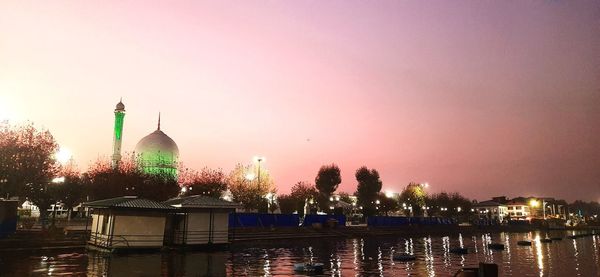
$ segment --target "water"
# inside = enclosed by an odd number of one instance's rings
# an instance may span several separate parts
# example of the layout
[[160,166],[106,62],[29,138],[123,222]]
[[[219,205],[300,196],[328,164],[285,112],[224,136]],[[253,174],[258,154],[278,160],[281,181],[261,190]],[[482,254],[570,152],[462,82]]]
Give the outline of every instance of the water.
[[[42,252],[34,254],[0,252],[0,276],[78,275],[99,276],[279,276],[301,275],[293,272],[293,263],[312,261],[325,263],[325,276],[451,276],[462,267],[476,267],[479,262],[498,263],[501,276],[600,276],[600,236],[591,236],[540,244],[539,237],[546,237],[544,232],[506,233],[468,236],[394,238],[390,237],[345,239],[326,239],[267,241],[239,244],[229,250],[216,252],[168,252],[146,254],[104,255],[93,252]],[[393,254],[408,252],[417,256],[417,261],[401,262],[392,260]],[[506,251],[488,250],[487,243],[492,241],[506,244]],[[470,254],[460,255],[449,253],[449,249],[462,245],[470,250]],[[532,246],[517,246],[517,240],[533,240]],[[571,233],[561,232],[552,234],[563,236]]]

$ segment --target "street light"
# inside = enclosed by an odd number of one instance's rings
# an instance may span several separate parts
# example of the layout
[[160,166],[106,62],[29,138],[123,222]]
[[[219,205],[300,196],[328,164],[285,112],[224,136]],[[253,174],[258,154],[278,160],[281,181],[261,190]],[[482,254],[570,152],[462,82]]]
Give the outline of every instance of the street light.
[[260,165],[261,167],[261,162],[265,160],[265,158],[260,156],[255,156],[254,159],[258,164],[258,184],[259,190],[261,187],[261,182],[260,180],[261,176],[260,169],[261,171]]
[[529,203],[531,207],[535,208],[539,206],[539,201],[535,199],[531,199]]

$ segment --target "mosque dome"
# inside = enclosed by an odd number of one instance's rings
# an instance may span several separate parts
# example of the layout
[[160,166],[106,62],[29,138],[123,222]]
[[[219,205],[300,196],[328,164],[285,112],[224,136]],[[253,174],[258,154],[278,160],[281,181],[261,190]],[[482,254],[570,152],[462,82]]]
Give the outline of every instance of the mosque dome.
[[125,109],[125,107],[123,103],[121,102],[123,101],[119,101],[119,103],[117,103],[115,110],[118,111],[124,111]]
[[173,176],[173,177],[177,175],[177,164],[179,156],[179,150],[177,145],[173,139],[160,130],[160,118],[157,130],[142,138],[137,144],[135,148],[135,153],[138,159],[138,161],[144,172],[151,174],[162,174],[164,173]]

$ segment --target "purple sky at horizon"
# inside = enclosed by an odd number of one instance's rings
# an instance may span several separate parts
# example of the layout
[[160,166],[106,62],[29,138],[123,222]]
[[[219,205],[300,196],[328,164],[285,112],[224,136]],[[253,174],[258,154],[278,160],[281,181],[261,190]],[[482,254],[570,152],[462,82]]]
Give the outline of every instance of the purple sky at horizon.
[[141,138],[156,129],[158,111],[162,114],[161,129],[178,143],[181,161],[196,170],[206,166],[230,171],[237,162],[249,163],[254,155],[266,156],[265,167],[273,174],[279,191],[286,194],[296,181],[313,181],[321,164],[337,163],[342,171],[341,191],[355,191],[354,171],[362,165],[379,170],[385,190],[399,191],[411,181],[431,183],[431,191],[458,191],[469,197],[482,200],[494,196],[544,196],[600,201],[600,1],[555,1],[533,2],[509,1],[233,1],[72,1],[34,2],[9,0],[0,2],[0,118],[16,122],[30,120],[50,130],[61,145],[71,150],[82,170],[99,157],[109,157],[112,149],[113,108],[122,96],[126,109],[123,149],[130,152]]

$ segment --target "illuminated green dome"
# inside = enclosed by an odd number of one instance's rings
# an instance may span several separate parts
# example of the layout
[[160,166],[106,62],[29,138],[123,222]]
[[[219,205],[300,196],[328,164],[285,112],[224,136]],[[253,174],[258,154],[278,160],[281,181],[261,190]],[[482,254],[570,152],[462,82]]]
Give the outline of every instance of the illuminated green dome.
[[140,140],[135,147],[135,154],[137,155],[139,164],[146,173],[159,175],[164,174],[171,177],[177,177],[177,164],[179,155],[179,151],[176,143],[170,137],[160,130],[160,122],[158,129]]

